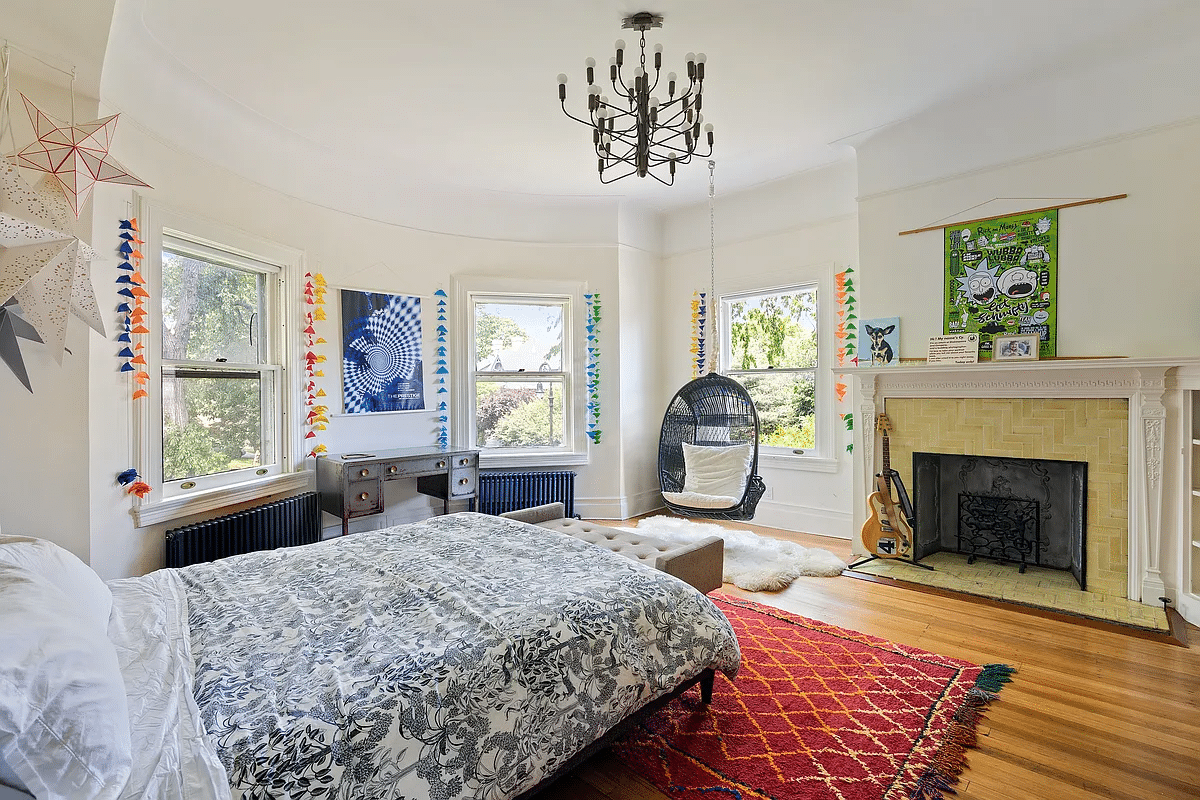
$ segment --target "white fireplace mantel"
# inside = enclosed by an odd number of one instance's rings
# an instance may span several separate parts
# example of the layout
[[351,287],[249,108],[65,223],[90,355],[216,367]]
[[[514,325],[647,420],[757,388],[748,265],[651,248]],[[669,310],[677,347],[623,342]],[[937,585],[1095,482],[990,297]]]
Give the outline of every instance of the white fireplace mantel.
[[[1162,574],[1164,486],[1164,444],[1167,409],[1162,400],[1165,392],[1176,387],[1176,375],[1200,373],[1200,357],[1157,358],[1092,358],[949,365],[932,365],[922,362],[909,362],[887,367],[860,367],[836,372],[854,377],[859,406],[854,476],[855,496],[867,497],[875,469],[873,421],[888,397],[972,398],[1126,398],[1129,402],[1129,436],[1128,597],[1155,606],[1166,591]],[[864,520],[855,518],[855,530]]]

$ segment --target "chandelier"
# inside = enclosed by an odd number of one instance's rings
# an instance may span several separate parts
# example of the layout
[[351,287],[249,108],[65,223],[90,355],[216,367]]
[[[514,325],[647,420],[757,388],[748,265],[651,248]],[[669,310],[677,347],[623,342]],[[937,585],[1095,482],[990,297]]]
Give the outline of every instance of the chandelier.
[[[609,61],[609,77],[615,99],[605,94],[595,80],[595,58],[586,58],[588,119],[575,116],[566,109],[566,74],[558,74],[558,94],[564,113],[569,117],[590,127],[601,183],[607,184],[628,176],[651,177],[666,185],[673,185],[677,165],[689,163],[694,155],[705,159],[712,154],[713,126],[705,122],[701,110],[706,57],[703,53],[686,55],[688,86],[680,92],[676,73],[666,74],[666,101],[653,93],[659,88],[662,59],[662,44],[653,47],[653,77],[647,67],[645,31],[662,26],[663,16],[642,12],[625,18],[622,28],[640,31],[640,61],[628,82],[623,72],[626,42],[618,39],[615,44],[616,55]],[[697,152],[702,131],[706,139],[707,152]],[[668,179],[659,175],[664,167],[669,174]]]

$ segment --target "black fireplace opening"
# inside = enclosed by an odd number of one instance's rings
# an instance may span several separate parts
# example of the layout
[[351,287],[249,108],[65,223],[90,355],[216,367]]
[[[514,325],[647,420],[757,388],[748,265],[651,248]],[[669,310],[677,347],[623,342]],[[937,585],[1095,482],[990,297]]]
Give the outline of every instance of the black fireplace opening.
[[917,452],[913,454],[914,557],[917,561],[935,552],[944,551],[966,554],[969,560],[984,559],[1013,565],[1023,574],[1029,565],[1070,571],[1082,590],[1086,588],[1086,462]]

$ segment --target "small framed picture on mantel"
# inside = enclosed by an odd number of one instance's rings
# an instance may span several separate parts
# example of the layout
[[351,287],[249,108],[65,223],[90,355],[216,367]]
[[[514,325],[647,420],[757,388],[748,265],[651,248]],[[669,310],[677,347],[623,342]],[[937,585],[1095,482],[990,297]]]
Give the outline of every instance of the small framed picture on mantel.
[[995,361],[1038,360],[1039,354],[1040,335],[1036,333],[1030,334],[1008,335],[994,336],[992,358]]

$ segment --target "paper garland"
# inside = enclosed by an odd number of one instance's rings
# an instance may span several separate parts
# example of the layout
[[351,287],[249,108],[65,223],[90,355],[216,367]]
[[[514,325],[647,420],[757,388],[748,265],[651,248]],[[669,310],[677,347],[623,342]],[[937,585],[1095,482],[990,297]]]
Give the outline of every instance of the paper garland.
[[328,343],[326,339],[318,335],[316,323],[327,320],[324,308],[327,285],[322,273],[305,272],[304,279],[305,327],[302,332],[304,336],[305,370],[305,425],[307,429],[304,435],[306,446],[313,445],[306,457],[318,458],[327,455],[327,446],[319,441],[329,422],[327,404],[318,401],[328,396],[325,390],[316,386],[315,378],[324,376],[324,372],[317,365],[328,360],[326,355],[315,352],[317,346]]
[[134,389],[131,400],[148,398],[147,383],[150,377],[146,369],[145,338],[149,331],[145,323],[148,312],[145,307],[145,301],[149,296],[141,270],[143,255],[139,248],[144,242],[139,237],[139,230],[136,217],[119,221],[119,244],[116,250],[119,259],[117,283],[118,304],[116,309],[120,317],[116,342],[124,345],[116,355],[120,360],[119,372],[131,372]]
[[447,377],[450,373],[447,341],[448,331],[447,320],[447,293],[440,288],[433,293],[437,301],[437,338],[436,357],[433,361],[436,366],[438,403],[435,407],[436,439],[441,451],[449,450],[448,400]]
[[692,379],[696,379],[705,372],[706,348],[707,298],[705,292],[694,292],[691,304],[692,337],[690,350],[692,362]]
[[600,342],[601,303],[599,293],[584,294],[587,307],[586,330],[587,361],[586,365],[587,381],[587,434],[593,444],[600,444],[602,434],[600,426]]
[[[858,362],[856,341],[857,319],[855,312],[856,304],[855,290],[851,274],[855,271],[850,267],[835,275],[835,298],[838,304],[837,319],[835,330],[837,366],[841,367],[850,364],[857,366]],[[839,403],[845,403],[848,387],[844,375],[837,375],[835,381],[835,389]],[[853,414],[849,412],[840,413],[847,431],[853,431]],[[853,452],[853,443],[849,442],[846,447],[847,452]]]

